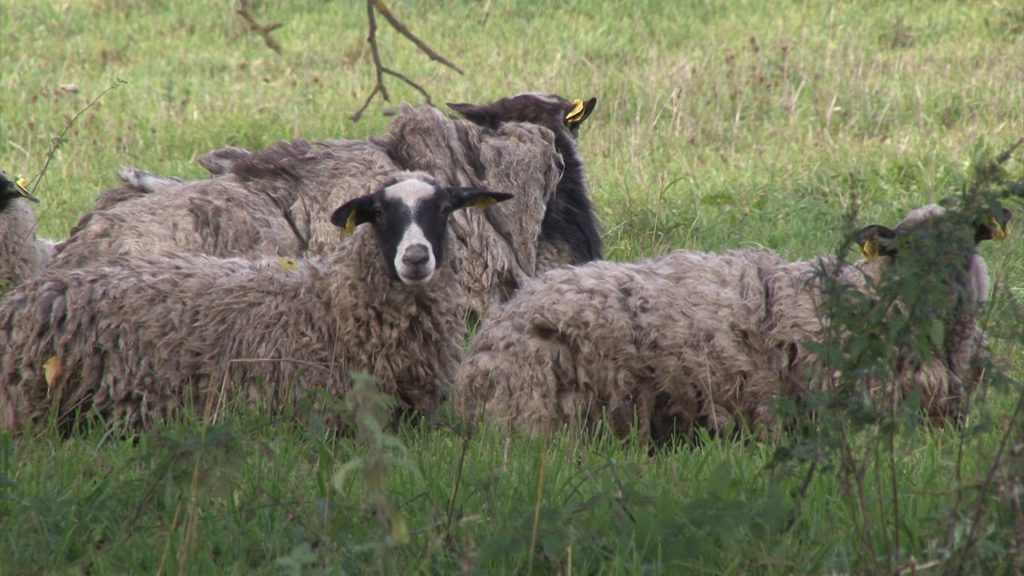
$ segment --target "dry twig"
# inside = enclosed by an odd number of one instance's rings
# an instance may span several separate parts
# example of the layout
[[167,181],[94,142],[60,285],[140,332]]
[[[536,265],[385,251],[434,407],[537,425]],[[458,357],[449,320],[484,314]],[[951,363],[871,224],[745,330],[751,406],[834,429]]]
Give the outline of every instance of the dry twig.
[[276,22],[266,25],[262,25],[257,22],[249,9],[248,0],[239,0],[239,8],[236,9],[236,13],[243,18],[246,22],[250,31],[258,32],[263,39],[266,45],[280,55],[283,49],[271,35],[271,32],[281,27],[282,23]]
[[363,113],[369,105],[375,95],[380,94],[384,100],[390,102],[390,98],[384,83],[384,76],[389,75],[399,79],[412,87],[422,94],[428,103],[432,102],[430,96],[424,88],[403,74],[384,66],[381,61],[376,40],[377,26],[375,13],[379,13],[393,28],[412,42],[425,54],[432,60],[442,64],[461,74],[465,73],[459,67],[436,52],[416,36],[394,16],[390,9],[383,0],[367,0],[368,35],[367,40],[371,48],[371,54],[376,74],[376,83],[362,106],[350,117],[354,121],[358,121]]

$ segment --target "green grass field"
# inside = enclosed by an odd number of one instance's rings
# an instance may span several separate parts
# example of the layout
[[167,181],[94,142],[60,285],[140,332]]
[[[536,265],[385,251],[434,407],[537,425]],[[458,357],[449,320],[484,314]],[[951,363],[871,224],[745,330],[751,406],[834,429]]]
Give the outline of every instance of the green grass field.
[[[384,431],[372,417],[351,440],[331,437],[313,420],[236,412],[214,426],[188,419],[134,437],[88,422],[68,439],[49,429],[33,437],[0,436],[0,574],[76,573],[727,574],[1019,574],[1024,568],[1024,432],[1019,405],[1024,374],[1024,339],[1015,302],[1024,301],[1024,255],[1017,231],[1010,241],[983,246],[997,290],[984,319],[995,361],[1013,380],[980,393],[963,427],[870,427],[816,440],[787,435],[777,440],[698,438],[649,452],[635,442],[561,436],[547,443],[484,431],[470,438],[448,426]],[[714,250],[763,245],[793,259],[834,252],[842,241],[844,215],[856,205],[861,223],[895,224],[908,209],[958,193],[971,178],[971,164],[1024,138],[1024,7],[1013,1],[838,2],[687,0],[538,2],[509,0],[416,2],[393,0],[390,7],[415,33],[465,70],[463,76],[432,62],[380,20],[380,47],[384,63],[421,83],[436,101],[487,101],[530,89],[599,100],[580,142],[610,259],[630,261],[680,248]],[[10,174],[37,175],[67,121],[118,79],[126,80],[75,121],[37,185],[42,234],[61,238],[125,164],[181,177],[202,177],[194,157],[225,144],[257,150],[282,139],[362,138],[385,129],[384,109],[421,96],[392,78],[387,80],[393,103],[373,102],[360,122],[349,120],[374,85],[363,2],[250,1],[256,19],[284,24],[273,35],[284,49],[279,56],[248,31],[229,0],[0,0],[0,166]],[[1024,150],[1004,166],[1009,177],[1024,182]],[[1009,205],[1024,220],[1024,204]]]

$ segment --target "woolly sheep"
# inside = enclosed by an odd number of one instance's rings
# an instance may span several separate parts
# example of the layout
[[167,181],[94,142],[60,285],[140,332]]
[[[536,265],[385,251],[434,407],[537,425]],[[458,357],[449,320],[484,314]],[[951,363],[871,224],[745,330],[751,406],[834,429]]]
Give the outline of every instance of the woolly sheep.
[[251,260],[194,255],[119,256],[84,268],[66,270],[51,268],[9,294],[0,304],[0,427],[13,433],[53,412],[63,424],[79,412],[93,411],[136,428],[166,417],[188,402],[207,408],[232,399],[279,407],[314,386],[323,386],[336,398],[349,387],[348,372],[364,370],[373,375],[382,390],[395,396],[401,409],[428,415],[435,411],[448,390],[466,327],[456,312],[454,276],[446,263],[447,221],[452,210],[509,199],[509,194],[466,188],[442,188],[424,174],[410,173],[390,181],[374,193],[347,202],[332,213],[331,222],[354,235],[326,258],[298,261],[281,258]]
[[440,184],[516,191],[515,200],[482,213],[458,213],[450,225],[456,236],[452,260],[463,287],[464,306],[482,316],[493,301],[502,300],[526,278],[536,275],[536,254],[542,219],[562,172],[562,161],[554,146],[555,135],[537,125],[509,122],[495,129],[483,128],[467,121],[449,119],[434,108],[405,109],[384,135],[365,141],[331,141],[321,145],[303,141],[283,142],[257,154],[230,147],[205,155],[200,162],[219,175],[207,180],[183,182],[127,168],[120,173],[129,185],[152,192],[145,197],[86,214],[59,250],[55,265],[75,268],[105,255],[169,251],[201,253],[222,256],[278,255],[292,257],[330,253],[339,240],[324,216],[329,207],[375,190],[395,169],[421,170],[433,174]]
[[[482,418],[533,434],[546,434],[561,426],[588,428],[604,417],[618,436],[627,435],[636,416],[641,438],[659,440],[703,426],[717,433],[731,423],[770,428],[775,425],[769,402],[780,394],[796,399],[820,386],[830,387],[829,378],[820,379],[818,360],[802,343],[824,338],[828,323],[821,312],[823,277],[868,295],[894,270],[898,254],[915,236],[949,234],[951,218],[935,205],[913,211],[894,230],[874,225],[860,230],[855,238],[873,258],[846,265],[831,257],[791,263],[766,250],[740,250],[720,255],[680,250],[658,260],[634,264],[597,263],[550,272],[528,284],[492,318],[487,320],[457,374],[454,395],[457,411],[470,420]],[[940,420],[955,414],[966,387],[973,386],[983,337],[975,321],[975,306],[987,298],[987,270],[974,245],[984,239],[1003,237],[1009,211],[978,226],[974,242],[950,244],[959,251],[930,262],[945,277],[934,281],[950,291],[943,344],[925,364],[912,362],[908,351],[896,377],[898,397],[917,390],[927,413]]]
[[54,251],[54,243],[47,240],[38,238],[36,233],[37,223],[33,210],[25,201],[39,202],[36,198],[29,194],[19,183],[0,171],[0,295],[42,270],[52,259]]
[[[171,178],[154,176],[139,170],[124,168],[121,173],[131,188],[145,190],[147,194],[132,200],[93,210],[84,215],[64,243],[58,246],[54,266],[78,267],[111,255],[140,255],[148,253],[179,252],[246,257],[270,256],[299,257],[307,253],[310,233],[296,227],[295,217],[288,211],[305,191],[324,199],[317,207],[324,214],[342,202],[327,203],[334,188],[344,189],[349,193],[342,201],[364,195],[378,188],[397,168],[382,150],[363,142],[353,141],[332,150],[300,140],[293,142],[282,142],[235,164],[233,173],[206,180],[178,182]],[[313,254],[327,254],[326,248]]]
[[597,99],[593,97],[585,101],[578,99],[572,102],[553,94],[524,93],[516,96],[500,99],[490,104],[449,103],[448,106],[466,118],[480,125],[495,128],[506,122],[528,122],[546,127],[555,134],[555,146],[564,163],[564,170],[554,195],[547,205],[542,224],[538,247],[537,268],[542,271],[570,264],[580,264],[601,259],[602,242],[594,209],[589,197],[583,164],[578,145],[579,128],[595,109]]

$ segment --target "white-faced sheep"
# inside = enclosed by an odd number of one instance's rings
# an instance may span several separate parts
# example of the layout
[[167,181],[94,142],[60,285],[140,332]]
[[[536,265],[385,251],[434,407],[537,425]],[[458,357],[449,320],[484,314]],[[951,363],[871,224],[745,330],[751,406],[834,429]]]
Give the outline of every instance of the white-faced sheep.
[[[660,440],[677,433],[685,435],[702,426],[718,433],[730,424],[773,428],[776,423],[770,404],[778,396],[797,398],[812,391],[833,386],[832,375],[804,343],[824,340],[830,324],[822,308],[823,290],[846,289],[874,299],[878,286],[907,271],[896,264],[901,253],[915,254],[908,261],[922,258],[932,277],[916,279],[940,291],[942,337],[931,341],[931,358],[921,362],[908,348],[895,351],[895,372],[884,389],[899,399],[915,390],[928,414],[940,420],[956,414],[965,389],[975,384],[974,366],[982,347],[982,335],[975,321],[975,306],[988,296],[987,272],[974,244],[1002,234],[1010,212],[979,224],[975,238],[960,242],[967,226],[935,205],[913,211],[896,229],[870,225],[855,236],[870,257],[849,265],[830,257],[791,263],[766,250],[743,250],[720,254],[678,251],[660,259],[636,264],[595,263],[550,272],[529,283],[493,317],[487,320],[456,376],[455,399],[457,410],[468,419],[484,419],[530,433],[547,434],[562,426],[587,428],[605,417],[617,435],[627,434],[636,417],[641,438]],[[938,256],[920,249],[925,236],[945,241],[955,252]],[[907,302],[882,308],[888,315]]]
[[11,292],[0,305],[0,429],[16,431],[53,413],[64,423],[81,410],[139,427],[166,416],[190,401],[201,408],[230,400],[280,407],[312,387],[323,387],[336,398],[349,387],[349,371],[372,373],[381,389],[395,397],[401,409],[429,415],[438,407],[448,390],[466,329],[457,312],[456,284],[445,254],[448,215],[460,208],[506,200],[509,194],[464,188],[439,187],[424,174],[405,174],[371,194],[349,201],[333,212],[331,221],[353,236],[327,257],[298,261],[280,258],[259,260],[223,259],[202,255],[150,255],[114,258],[79,269],[49,269]]
[[51,261],[54,251],[54,243],[38,237],[36,216],[27,201],[38,202],[16,179],[12,180],[0,170],[0,294],[13,287],[42,270]]

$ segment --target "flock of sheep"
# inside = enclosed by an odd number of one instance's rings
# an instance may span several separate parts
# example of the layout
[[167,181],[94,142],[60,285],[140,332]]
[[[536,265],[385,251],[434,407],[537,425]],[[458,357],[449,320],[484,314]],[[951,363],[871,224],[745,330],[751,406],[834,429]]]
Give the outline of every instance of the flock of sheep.
[[[741,250],[723,254],[677,251],[657,260],[624,265],[601,260],[601,239],[577,142],[578,129],[594,109],[597,99],[569,101],[554,95],[527,93],[485,104],[449,104],[462,118],[451,118],[431,107],[405,107],[384,134],[357,141],[284,142],[255,153],[227,146],[198,159],[211,177],[194,182],[122,168],[123,186],[103,193],[63,241],[54,244],[35,237],[36,220],[23,186],[0,175],[0,313],[0,428],[16,433],[54,417],[62,426],[87,413],[139,428],[196,405],[208,416],[230,401],[278,409],[319,388],[337,399],[349,389],[351,372],[367,371],[396,402],[399,412],[431,417],[447,402],[469,422],[484,420],[537,435],[606,422],[617,435],[661,440],[702,427],[718,433],[733,425],[767,429],[777,425],[771,402],[778,397],[798,398],[835,383],[808,343],[823,341],[830,327],[820,303],[837,286],[871,298],[892,272],[901,253],[920,258],[913,239],[942,235],[956,251],[935,264],[943,294],[942,337],[931,339],[930,350],[900,350],[897,373],[876,387],[898,398],[917,393],[927,414],[939,420],[955,417],[979,377],[984,336],[976,323],[977,308],[988,297],[988,274],[976,243],[1005,237],[1011,212],[1001,209],[972,220],[931,205],[913,211],[893,229],[873,224],[853,236],[866,257],[852,264],[829,256],[791,263],[766,250]],[[468,321],[483,320],[471,350],[463,352]]]

